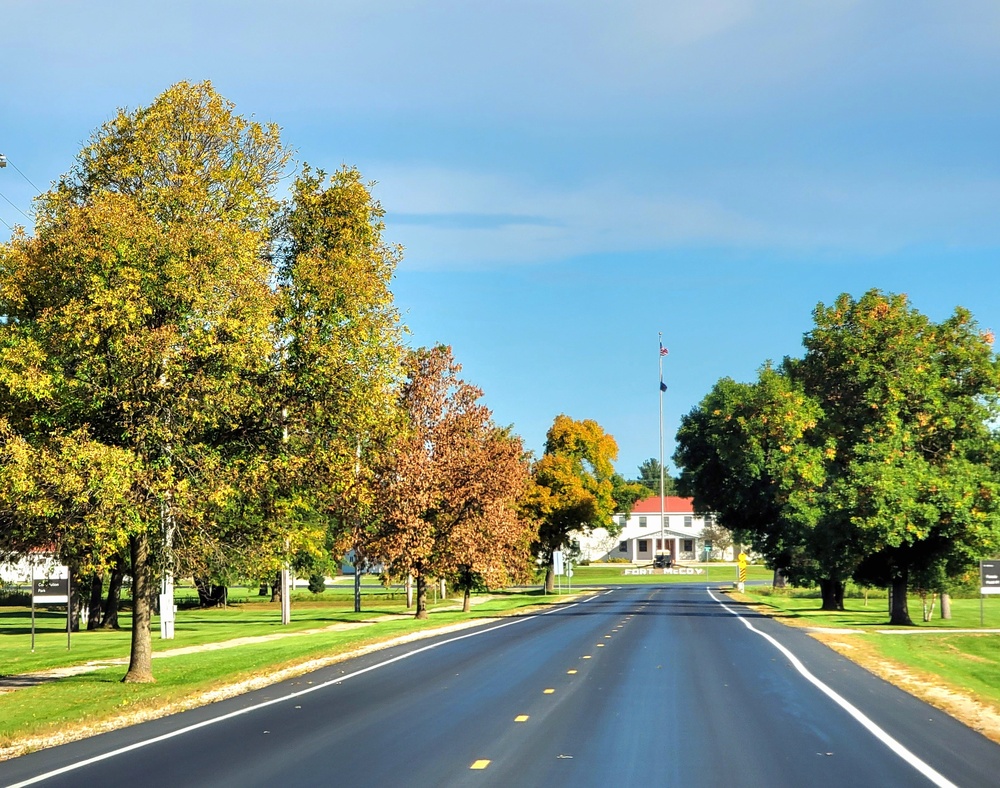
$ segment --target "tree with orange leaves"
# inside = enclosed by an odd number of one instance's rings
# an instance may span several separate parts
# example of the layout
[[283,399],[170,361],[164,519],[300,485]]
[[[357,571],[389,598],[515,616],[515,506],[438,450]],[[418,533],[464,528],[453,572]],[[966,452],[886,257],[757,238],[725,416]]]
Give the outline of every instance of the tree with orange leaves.
[[482,391],[457,377],[461,367],[454,361],[449,346],[414,351],[406,361],[406,381],[401,390],[401,407],[408,418],[408,428],[400,436],[382,469],[383,493],[378,503],[379,523],[367,553],[381,557],[388,577],[416,577],[416,618],[427,618],[427,582],[432,577],[452,577],[468,595],[475,586],[500,584],[521,575],[529,560],[533,535],[529,525],[518,516],[516,506],[527,479],[527,462],[520,439],[492,423],[490,410],[480,402]]

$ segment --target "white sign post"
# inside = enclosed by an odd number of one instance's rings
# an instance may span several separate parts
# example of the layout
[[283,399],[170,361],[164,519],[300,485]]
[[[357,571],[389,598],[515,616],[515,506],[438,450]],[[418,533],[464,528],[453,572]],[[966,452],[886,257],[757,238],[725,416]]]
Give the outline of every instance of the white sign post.
[[561,577],[564,573],[564,555],[561,550],[553,551],[552,557],[553,571],[558,580],[557,592],[561,595]]

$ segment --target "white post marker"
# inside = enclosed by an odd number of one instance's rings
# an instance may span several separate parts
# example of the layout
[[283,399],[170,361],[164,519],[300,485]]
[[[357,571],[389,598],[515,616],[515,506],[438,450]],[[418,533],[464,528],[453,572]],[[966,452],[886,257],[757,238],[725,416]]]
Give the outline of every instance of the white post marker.
[[280,581],[281,587],[281,621],[282,625],[286,625],[290,623],[290,597],[291,593],[290,572],[286,567],[281,570],[281,577]]

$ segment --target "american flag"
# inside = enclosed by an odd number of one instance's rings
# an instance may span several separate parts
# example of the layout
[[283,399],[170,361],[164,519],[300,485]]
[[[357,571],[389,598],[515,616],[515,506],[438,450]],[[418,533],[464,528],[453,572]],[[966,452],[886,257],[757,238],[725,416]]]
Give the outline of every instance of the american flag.
[[660,357],[668,355],[668,349],[661,344],[659,349]]

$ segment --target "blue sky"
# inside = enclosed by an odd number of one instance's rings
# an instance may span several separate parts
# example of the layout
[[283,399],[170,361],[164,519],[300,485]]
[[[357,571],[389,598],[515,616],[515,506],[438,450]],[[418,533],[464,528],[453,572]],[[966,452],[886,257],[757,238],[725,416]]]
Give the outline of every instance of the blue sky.
[[[763,361],[798,354],[816,303],[875,287],[908,294],[917,308],[940,320],[958,304],[970,308],[983,327],[1000,330],[1000,4],[993,2],[726,0],[433,2],[178,2],[158,4],[0,0],[0,153],[43,190],[67,168],[91,132],[120,106],[144,105],[175,81],[208,79],[244,113],[279,124],[298,159],[329,170],[345,163],[358,166],[387,210],[387,236],[407,248],[393,288],[414,344],[451,343],[467,379],[481,387],[498,423],[511,424],[537,452],[556,413],[597,420],[620,444],[619,470],[631,477],[642,460],[658,455],[658,331],[666,344],[666,458],[679,421],[723,375],[748,381]],[[29,213],[33,189],[10,166],[0,172],[0,219],[11,225]]]

